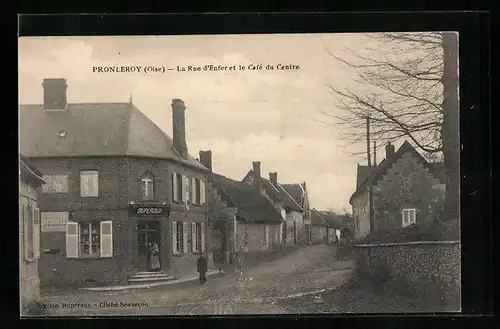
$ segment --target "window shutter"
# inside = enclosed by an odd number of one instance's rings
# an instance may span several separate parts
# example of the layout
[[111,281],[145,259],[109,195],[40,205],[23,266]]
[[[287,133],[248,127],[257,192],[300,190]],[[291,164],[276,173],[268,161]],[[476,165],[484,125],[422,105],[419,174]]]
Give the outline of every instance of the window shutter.
[[66,231],[66,257],[69,258],[78,258],[78,223],[74,222],[67,222]]
[[198,252],[197,247],[197,240],[196,223],[191,223],[192,241],[192,251],[193,253]]
[[181,188],[182,192],[182,200],[177,200],[180,201],[185,202],[187,199],[187,193],[186,186],[187,188],[186,181],[186,176],[182,175],[182,181],[181,179],[182,184]]
[[191,184],[192,202],[194,204],[199,204],[200,202],[201,201],[197,199],[197,193],[196,180],[197,179],[193,178],[191,180]]
[[177,199],[178,193],[177,178],[177,174],[174,172],[172,173],[172,177],[173,195],[173,200],[176,201],[180,201]]
[[112,221],[103,221],[101,222],[100,223],[100,231],[101,239],[100,243],[101,247],[101,257],[112,257],[113,255],[113,246]]
[[205,199],[206,201],[205,194],[205,182],[201,180],[200,181],[200,204],[205,204]]
[[186,202],[192,200],[190,197],[192,193],[190,190],[191,190],[191,179],[189,177],[185,176],[185,180],[184,181],[186,192],[186,196],[184,200]]
[[33,256],[36,260],[40,258],[40,213],[38,208],[33,208]]
[[23,224],[23,234],[24,240],[23,238],[24,244],[24,255],[25,259],[29,259],[29,247],[28,224],[29,226],[28,217],[28,208],[26,205],[22,205],[21,208]]
[[201,223],[201,252],[203,253],[205,250],[205,224],[203,223]]
[[412,224],[416,223],[416,211],[414,208],[411,212],[411,224]]
[[188,235],[188,223],[186,222],[184,222],[182,223],[183,227],[183,253],[188,253],[188,243],[187,239]]
[[172,224],[172,232],[173,250],[172,248],[173,252],[174,255],[178,253],[177,246],[177,222],[173,221]]

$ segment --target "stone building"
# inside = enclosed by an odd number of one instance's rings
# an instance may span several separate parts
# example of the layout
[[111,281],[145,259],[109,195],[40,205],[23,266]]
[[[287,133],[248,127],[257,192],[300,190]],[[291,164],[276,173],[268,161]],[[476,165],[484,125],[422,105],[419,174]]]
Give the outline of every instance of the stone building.
[[357,189],[350,199],[351,206],[352,204],[356,239],[361,239],[370,233],[369,202],[369,186],[372,185],[373,207],[373,222],[372,227],[374,231],[390,230],[410,225],[437,216],[444,201],[446,184],[446,174],[442,163],[431,163],[421,156],[410,143],[405,141],[396,153],[394,145],[389,143],[386,147],[386,157],[382,162],[373,168],[372,176],[368,175],[367,167],[358,165]]
[[197,254],[206,252],[207,210],[205,187],[208,170],[188,153],[185,132],[185,106],[182,100],[172,100],[173,138],[168,136],[146,116],[130,102],[120,103],[67,103],[66,79],[43,79],[43,104],[20,105],[20,149],[44,174],[45,184],[40,197],[42,230],[41,235],[42,252],[40,262],[41,283],[48,286],[95,285],[147,281],[153,278],[148,275],[148,244],[154,241],[159,245],[161,269],[164,276],[156,275],[155,280],[184,276],[195,272]]

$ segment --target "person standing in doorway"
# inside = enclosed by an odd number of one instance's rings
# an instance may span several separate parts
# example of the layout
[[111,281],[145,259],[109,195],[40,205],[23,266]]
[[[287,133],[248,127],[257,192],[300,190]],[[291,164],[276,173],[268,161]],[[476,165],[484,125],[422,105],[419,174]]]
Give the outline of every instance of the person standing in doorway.
[[199,279],[200,285],[205,285],[207,281],[206,277],[207,267],[207,260],[202,253],[200,255],[197,261],[197,270],[199,274]]
[[149,266],[151,271],[160,271],[160,267],[159,254],[159,248],[158,244],[154,241],[153,241],[150,246],[150,266]]

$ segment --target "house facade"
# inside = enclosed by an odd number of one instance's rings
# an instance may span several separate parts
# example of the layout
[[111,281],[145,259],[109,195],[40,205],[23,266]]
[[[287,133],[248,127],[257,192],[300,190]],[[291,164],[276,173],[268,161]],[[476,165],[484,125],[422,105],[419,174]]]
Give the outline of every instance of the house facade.
[[258,181],[261,190],[261,194],[269,200],[282,215],[285,219],[282,231],[282,239],[284,246],[289,246],[303,244],[307,243],[307,232],[306,225],[309,215],[309,199],[306,190],[305,182],[302,184],[282,184],[278,182],[278,172],[273,172],[269,173],[269,179],[261,178],[261,165],[260,161],[254,161],[252,165],[253,167],[241,181],[252,186]]
[[192,272],[198,254],[206,252],[205,243],[207,232],[207,211],[205,187],[208,169],[188,154],[185,136],[185,104],[179,99],[172,100],[173,140],[131,103],[72,104],[66,101],[66,81],[62,79],[44,79],[44,104],[20,106],[20,149],[44,174],[45,184],[40,197],[41,212],[41,252],[40,267],[41,284],[49,286],[126,283],[132,280],[139,272],[148,272],[148,245],[154,241],[159,245],[161,270],[167,276],[182,276]]
[[38,269],[38,261],[40,257],[40,211],[38,197],[39,190],[43,183],[42,174],[34,167],[21,155],[19,163],[20,178],[19,189],[19,258],[20,294],[21,310],[27,308],[30,304],[40,300],[40,281]]
[[[243,252],[248,254],[266,252],[273,249],[281,248],[282,242],[284,219],[284,212],[279,211],[271,201],[263,194],[261,186],[234,180],[212,172],[209,187],[208,198],[216,200],[218,211],[215,217],[213,233],[218,237],[214,239],[214,246],[222,256],[219,257],[221,262],[227,262],[234,251]],[[200,160],[205,166],[211,169],[211,151],[200,151]]]
[[389,143],[386,147],[386,158],[374,168],[370,177],[367,172],[366,167],[358,165],[358,177],[357,188],[349,201],[353,208],[353,213],[356,239],[361,239],[370,233],[370,221],[369,186],[372,185],[373,213],[373,220],[372,227],[373,231],[379,231],[395,229],[433,218],[439,214],[444,201],[446,184],[446,174],[442,163],[430,163],[423,158],[409,142],[405,141],[396,153],[394,146]]

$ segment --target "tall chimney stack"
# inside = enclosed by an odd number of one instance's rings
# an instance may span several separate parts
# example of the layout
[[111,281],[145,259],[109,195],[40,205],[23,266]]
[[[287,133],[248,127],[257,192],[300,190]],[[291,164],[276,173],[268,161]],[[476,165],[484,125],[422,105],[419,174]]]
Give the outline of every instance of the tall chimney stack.
[[386,150],[386,160],[388,160],[393,157],[395,153],[395,149],[394,145],[392,145],[389,141],[385,148]]
[[269,178],[271,183],[275,186],[277,186],[277,172],[271,172],[273,173],[269,173]]
[[44,79],[42,84],[43,88],[43,110],[65,110],[67,106],[67,86],[66,79],[62,78],[51,78],[49,79]]
[[261,191],[261,165],[260,161],[253,161],[253,186],[258,192],[259,194]]
[[210,150],[206,151],[199,151],[199,155],[200,163],[210,170],[211,172],[212,170],[212,151]]
[[173,128],[173,146],[179,153],[183,159],[187,159],[188,155],[188,151],[186,142],[185,129],[185,112],[186,108],[184,102],[179,99],[173,99],[171,104],[172,108]]

